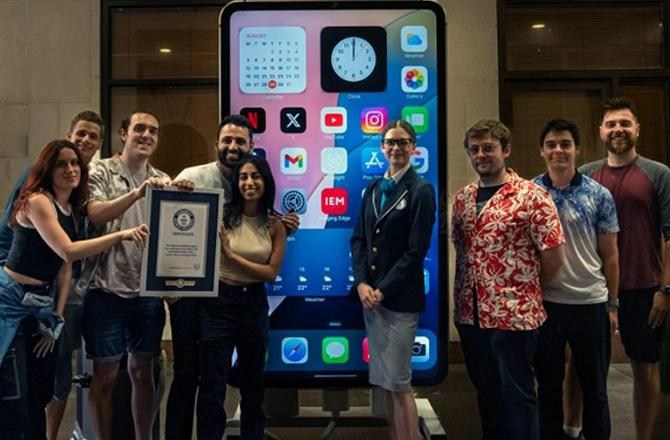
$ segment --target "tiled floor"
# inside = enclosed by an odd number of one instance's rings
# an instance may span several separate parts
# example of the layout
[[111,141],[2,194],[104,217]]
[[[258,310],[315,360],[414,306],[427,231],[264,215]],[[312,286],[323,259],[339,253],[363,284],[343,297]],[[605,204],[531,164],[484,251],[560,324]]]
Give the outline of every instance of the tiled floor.
[[[416,395],[420,398],[427,398],[433,407],[445,430],[449,440],[473,440],[481,438],[478,415],[473,390],[463,364],[451,365],[447,380],[437,387],[416,389]],[[632,410],[632,374],[629,364],[612,364],[609,376],[609,389],[610,405],[613,427],[612,440],[634,440],[634,428]],[[336,428],[328,438],[334,440],[372,440],[389,438],[383,428]],[[662,395],[661,408],[654,440],[670,440],[670,394]],[[285,440],[317,439],[324,429],[273,428],[272,432],[276,437]],[[301,405],[308,406],[320,406],[321,393],[317,390],[301,391],[300,397]],[[74,422],[74,406],[73,392],[62,430],[61,439],[67,439]],[[351,406],[364,405],[370,400],[367,390],[355,390],[350,393]],[[166,384],[170,383],[172,375],[171,365],[167,365],[166,372]],[[161,420],[164,420],[164,397],[161,412]]]

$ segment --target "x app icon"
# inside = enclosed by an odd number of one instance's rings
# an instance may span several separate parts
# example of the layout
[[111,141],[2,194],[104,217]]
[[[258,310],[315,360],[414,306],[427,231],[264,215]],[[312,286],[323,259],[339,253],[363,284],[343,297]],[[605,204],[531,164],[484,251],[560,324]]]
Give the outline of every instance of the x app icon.
[[299,107],[281,108],[281,131],[285,133],[303,133],[306,129],[306,109]]

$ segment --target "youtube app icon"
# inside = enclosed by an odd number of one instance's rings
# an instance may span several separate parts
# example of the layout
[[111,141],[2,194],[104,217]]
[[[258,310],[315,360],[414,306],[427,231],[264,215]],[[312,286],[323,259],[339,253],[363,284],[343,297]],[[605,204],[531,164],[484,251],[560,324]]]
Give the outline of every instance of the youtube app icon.
[[322,132],[328,134],[335,134],[344,133],[347,129],[347,112],[345,107],[325,107],[321,109],[321,114],[320,123]]

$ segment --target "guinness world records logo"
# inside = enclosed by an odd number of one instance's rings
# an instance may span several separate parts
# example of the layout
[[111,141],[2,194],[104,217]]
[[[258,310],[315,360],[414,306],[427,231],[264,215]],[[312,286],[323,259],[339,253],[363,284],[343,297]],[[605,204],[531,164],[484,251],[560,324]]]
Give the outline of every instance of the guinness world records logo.
[[186,231],[190,230],[193,226],[195,220],[193,212],[188,209],[180,209],[176,211],[173,217],[173,223],[176,228],[181,231]]

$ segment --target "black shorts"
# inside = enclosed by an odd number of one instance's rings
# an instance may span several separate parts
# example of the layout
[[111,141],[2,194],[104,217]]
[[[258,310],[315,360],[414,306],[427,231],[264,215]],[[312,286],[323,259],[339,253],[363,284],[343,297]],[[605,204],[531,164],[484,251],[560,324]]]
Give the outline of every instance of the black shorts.
[[634,361],[654,363],[659,361],[662,341],[666,322],[654,330],[648,323],[648,319],[652,306],[654,296],[658,289],[658,287],[644,289],[626,290],[620,290],[619,294],[620,306],[618,314],[621,339],[627,356]]

